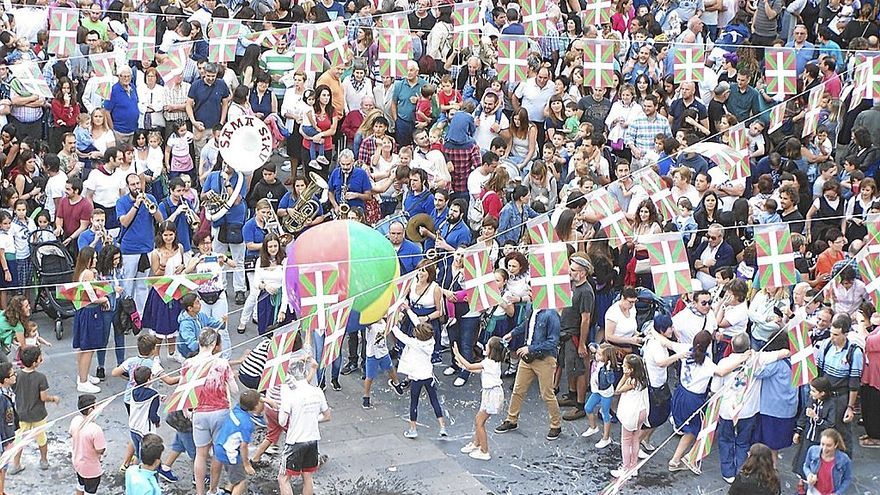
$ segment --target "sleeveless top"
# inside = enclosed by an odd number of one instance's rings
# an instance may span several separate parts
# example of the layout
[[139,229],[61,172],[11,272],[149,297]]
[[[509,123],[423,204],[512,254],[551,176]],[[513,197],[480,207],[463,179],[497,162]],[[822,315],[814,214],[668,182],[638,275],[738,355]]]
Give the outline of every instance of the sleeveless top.
[[416,284],[411,285],[409,300],[411,305],[420,307],[422,309],[434,309],[436,308],[434,300],[434,291],[437,286],[437,282],[431,282],[423,292],[417,291]]
[[[178,266],[184,266],[185,268],[186,263],[191,255],[189,252],[184,252],[184,251],[181,245],[176,253],[166,261],[165,270],[165,277],[175,275],[175,271]],[[159,250],[157,247],[150,254],[151,259],[154,253],[158,257],[160,257]]]
[[529,145],[528,138],[528,132],[525,138],[519,138],[511,134],[512,140],[512,146],[510,154],[515,157],[524,158],[528,153]]
[[253,113],[262,113],[265,117],[272,113],[271,104],[271,91],[267,90],[261,99],[257,94],[255,90],[250,93],[249,100]]
[[838,198],[838,203],[837,208],[833,208],[829,203],[827,199],[823,195],[819,197],[819,208],[814,218],[813,235],[813,239],[821,239],[825,231],[832,227],[839,226],[845,210],[845,202],[842,198]]

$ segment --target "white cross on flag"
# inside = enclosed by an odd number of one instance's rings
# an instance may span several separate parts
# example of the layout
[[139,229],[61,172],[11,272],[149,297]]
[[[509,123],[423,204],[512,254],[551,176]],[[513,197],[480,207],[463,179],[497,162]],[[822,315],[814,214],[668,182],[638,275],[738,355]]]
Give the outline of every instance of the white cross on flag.
[[704,62],[704,48],[688,46],[690,47],[674,47],[674,63],[673,67],[674,71],[674,82],[677,84],[688,81],[695,81],[702,82],[704,78],[705,67]]
[[502,36],[498,41],[498,55],[496,65],[497,76],[500,81],[513,84],[526,79],[528,64],[527,58],[529,53],[529,42],[528,38],[521,36]]
[[195,363],[193,359],[188,360],[184,365],[185,369],[181,369],[181,379],[166,402],[166,412],[179,411],[187,409],[193,409],[198,405],[199,399],[199,393],[198,389],[204,385],[217,359],[214,355],[200,361]]
[[52,10],[49,20],[49,30],[48,51],[59,57],[66,57],[76,52],[77,45],[76,41],[77,35],[77,29],[79,18],[78,13],[75,9],[57,8]]
[[771,108],[770,112],[769,123],[767,131],[769,133],[771,133],[780,128],[781,128],[784,122],[785,109],[786,105],[785,103],[780,103]]
[[545,6],[545,0],[524,0],[525,3],[522,8],[522,24],[524,25],[526,35],[534,37],[544,36],[548,32],[549,11]]
[[803,127],[802,138],[805,138],[816,132],[818,125],[818,119],[821,111],[820,102],[825,89],[825,84],[824,82],[811,90],[809,95]]
[[343,20],[338,20],[333,22],[319,24],[321,37],[324,39],[324,49],[332,67],[339,66],[351,58],[351,51],[346,34],[346,28]]
[[36,64],[32,62],[20,62],[9,66],[9,69],[16,80],[22,85],[24,90],[30,93],[45,98],[52,98],[53,95],[44,77]]
[[757,256],[757,263],[758,267],[757,274],[758,285],[762,288],[775,288],[793,285],[797,282],[797,271],[795,267],[795,259],[790,240],[790,231],[787,225],[782,224],[754,226],[754,238]]
[[310,330],[327,329],[327,309],[339,302],[340,297],[337,285],[339,278],[339,263],[329,263],[327,264],[313,264],[300,268],[299,273],[301,316],[314,315],[309,326]]
[[302,24],[297,26],[297,33],[295,41],[293,62],[294,61],[294,70],[301,70],[307,74],[315,73],[323,69],[324,55],[324,44],[322,39],[319,34],[319,25]]
[[568,252],[566,243],[533,245],[528,258],[530,267],[532,300],[534,309],[560,309],[571,305],[571,292],[569,272]]
[[765,57],[766,63],[765,78],[767,81],[767,92],[771,94],[782,95],[792,95],[797,93],[797,81],[796,58],[794,49],[784,48],[768,48]]
[[157,67],[157,69],[166,87],[173,87],[182,82],[184,71],[189,54],[188,45],[178,45],[168,53]]
[[155,56],[156,26],[156,19],[153,15],[130,13],[127,21],[129,34],[128,43],[128,58],[132,60],[153,60]]
[[475,311],[482,311],[497,305],[500,298],[500,291],[489,259],[489,250],[477,248],[466,252],[463,262],[465,275],[462,284],[462,289],[468,291],[470,296],[470,310]]
[[640,242],[644,244],[649,255],[652,275],[656,294],[661,297],[672,296],[692,292],[693,286],[687,254],[681,233],[675,232],[666,233],[640,237]]
[[584,86],[589,87],[614,87],[614,54],[616,42],[603,40],[590,40],[590,43],[585,43],[584,56]]
[[384,30],[379,31],[378,58],[380,66],[380,73],[384,76],[389,76],[393,78],[399,78],[406,76],[407,64],[412,58],[413,53],[412,42],[409,31],[402,32],[398,31]]
[[116,83],[115,70],[115,66],[116,56],[112,53],[102,53],[90,56],[90,59],[94,73],[93,77],[98,84],[97,90],[97,94],[107,100],[110,96],[112,86]]
[[235,58],[235,51],[242,28],[241,21],[237,20],[223,19],[216,19],[212,21],[209,31],[209,60],[217,63],[233,61]]

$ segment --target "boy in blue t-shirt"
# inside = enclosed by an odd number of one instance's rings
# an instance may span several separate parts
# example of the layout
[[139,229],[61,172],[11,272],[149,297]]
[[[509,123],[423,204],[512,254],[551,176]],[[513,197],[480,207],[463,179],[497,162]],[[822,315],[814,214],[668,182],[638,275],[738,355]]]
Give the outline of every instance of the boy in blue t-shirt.
[[[247,486],[247,476],[253,476],[255,471],[250,462],[248,447],[251,442],[255,423],[254,416],[262,415],[263,405],[261,397],[256,391],[248,389],[241,394],[239,403],[225,420],[214,442],[214,458],[222,464],[229,477],[229,481],[232,485],[231,495],[241,495],[245,493]],[[209,493],[215,493],[218,487],[219,479],[212,479]]]

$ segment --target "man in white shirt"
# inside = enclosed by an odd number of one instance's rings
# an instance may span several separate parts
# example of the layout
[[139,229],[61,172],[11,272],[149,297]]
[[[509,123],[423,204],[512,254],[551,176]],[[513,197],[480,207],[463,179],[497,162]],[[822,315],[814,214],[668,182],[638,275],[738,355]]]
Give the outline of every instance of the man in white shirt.
[[534,123],[538,129],[538,135],[537,142],[538,146],[543,146],[545,134],[545,129],[544,125],[545,117],[544,110],[555,91],[555,85],[550,82],[550,71],[545,67],[541,67],[534,78],[529,79],[517,87],[512,98],[514,112],[518,111],[520,107],[525,108],[528,113],[530,122]]
[[482,100],[482,108],[479,116],[475,116],[476,130],[474,134],[474,140],[482,152],[488,151],[493,139],[500,136],[507,138],[508,130],[510,126],[509,119],[501,112],[500,118],[496,117],[496,113],[499,109],[499,97],[494,93],[486,93]]
[[56,154],[47,154],[43,161],[47,178],[46,187],[45,185],[46,200],[45,207],[53,219],[57,210],[58,204],[65,194],[67,179],[67,175],[60,170],[60,160]]
[[479,230],[484,216],[480,197],[483,187],[497,167],[499,162],[499,156],[491,151],[482,154],[482,165],[471,172],[468,177],[467,185],[470,196],[468,218],[468,222],[472,229]]
[[307,382],[310,367],[315,363],[310,355],[307,359],[291,361],[288,373],[289,381],[281,386],[281,399],[278,415],[279,425],[288,428],[282,458],[282,470],[279,474],[279,494],[284,495],[294,495],[289,480],[294,476],[303,476],[302,495],[313,495],[313,484],[312,475],[318,467],[318,442],[320,438],[319,423],[329,421],[332,416],[323,391]]
[[410,164],[410,169],[422,169],[427,173],[429,181],[429,185],[431,189],[442,188],[446,188],[450,186],[451,178],[446,158],[440,150],[431,150],[430,141],[426,129],[417,129],[413,135],[414,145],[412,158]]
[[711,295],[706,290],[701,290],[693,293],[693,302],[688,304],[686,308],[673,315],[672,322],[675,335],[678,342],[691,345],[696,334],[703,330],[713,335],[717,327],[717,323],[715,315],[712,311],[711,305],[712,301]]

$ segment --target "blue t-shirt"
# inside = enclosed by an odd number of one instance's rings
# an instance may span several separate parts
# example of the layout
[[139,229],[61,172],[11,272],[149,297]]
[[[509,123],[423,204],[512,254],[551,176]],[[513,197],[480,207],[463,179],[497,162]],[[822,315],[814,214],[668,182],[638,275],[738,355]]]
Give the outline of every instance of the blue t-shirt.
[[[262,244],[265,237],[266,232],[257,225],[255,218],[250,218],[244,225],[242,229],[242,234],[245,244],[254,243]],[[259,257],[259,250],[246,250],[246,257],[251,258]]]
[[[79,250],[81,250],[85,247],[90,245],[94,240],[96,235],[95,232],[90,229],[87,229],[80,234],[77,239],[77,245]],[[96,253],[100,253],[104,246],[104,243],[98,243],[94,245]]]
[[[360,168],[354,167],[350,172],[347,184],[347,188],[348,192],[364,193],[370,190],[372,186],[370,179],[366,171]],[[334,194],[337,204],[342,204],[342,172],[340,167],[336,167],[331,174],[328,183],[330,191]],[[347,203],[351,208],[358,207],[365,210],[365,202],[360,199],[347,200]]]
[[117,83],[112,86],[110,98],[104,102],[104,108],[109,111],[113,122],[114,130],[122,134],[132,133],[137,129],[140,112],[138,106],[138,98],[136,89],[133,83],[130,86],[129,92],[125,91],[120,83]]
[[[185,214],[180,214],[174,222],[176,229],[178,240],[181,244],[186,252],[192,249],[192,241],[190,227]],[[166,220],[176,211],[179,206],[172,203],[171,198],[168,197],[159,204],[159,210],[165,220]],[[191,209],[193,204],[188,203]]]
[[254,425],[250,413],[242,410],[240,405],[236,405],[228,417],[226,417],[214,442],[214,455],[217,460],[225,464],[239,464],[241,461],[239,449],[242,442],[250,443],[251,441]]
[[[241,186],[239,194],[241,197],[241,201],[235,205],[219,220],[212,222],[213,226],[218,227],[225,224],[244,224],[246,216],[246,204],[244,200],[247,189],[246,183]],[[219,194],[224,187],[220,175],[220,171],[214,171],[209,174],[203,186],[203,192],[211,190]],[[243,176],[235,173],[230,178],[230,183],[234,190],[239,179],[245,180]]]
[[[155,240],[154,219],[147,209],[146,205],[142,203],[138,209],[134,218],[128,227],[122,227],[119,240],[122,254],[144,254],[148,253],[154,249]],[[129,194],[118,198],[116,205],[116,213],[118,218],[120,218],[129,212],[134,204],[134,199]],[[154,196],[146,193],[146,197],[155,204],[157,203]]]
[[403,211],[410,217],[422,213],[430,215],[434,208],[433,201],[433,197],[430,191],[426,189],[416,195],[411,191],[407,191],[404,196],[403,203]]
[[224,81],[218,78],[212,86],[208,86],[202,79],[198,79],[192,83],[187,97],[194,99],[194,104],[193,108],[195,119],[203,124],[207,130],[220,123],[221,117],[221,108],[222,100],[230,95],[229,89]]
[[407,239],[404,239],[397,252],[400,266],[401,275],[404,275],[413,271],[422,259],[422,251],[419,245]]
[[415,114],[415,103],[412,102],[411,97],[421,97],[421,90],[426,81],[420,77],[414,85],[410,85],[409,81],[405,79],[398,80],[393,86],[392,97],[397,103],[397,113],[399,119],[409,122],[413,122]]
[[156,474],[156,471],[146,470],[137,465],[127,467],[125,474],[125,495],[160,495],[162,494]]
[[455,113],[450,121],[445,140],[447,146],[460,147],[468,146],[474,143],[473,136],[476,130],[474,119],[472,114],[460,111]]

